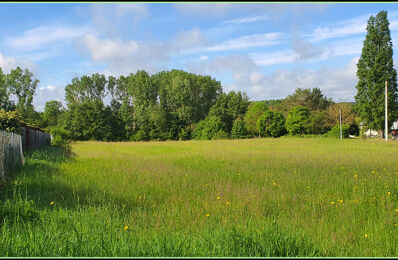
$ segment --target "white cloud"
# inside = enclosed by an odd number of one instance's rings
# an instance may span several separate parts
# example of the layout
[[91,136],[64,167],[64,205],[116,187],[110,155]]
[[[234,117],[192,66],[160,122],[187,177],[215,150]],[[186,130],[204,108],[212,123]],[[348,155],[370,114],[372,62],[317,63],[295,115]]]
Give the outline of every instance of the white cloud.
[[256,34],[243,36],[227,40],[218,44],[215,44],[211,46],[200,48],[195,48],[187,49],[182,52],[186,53],[201,52],[225,51],[236,50],[240,50],[257,47],[264,47],[278,44],[282,39],[282,33],[266,33],[264,34]]
[[221,17],[225,15],[231,10],[235,8],[236,8],[236,4],[226,3],[175,3],[174,6],[181,14],[186,15],[208,16],[215,17]]
[[[314,29],[312,33],[306,35],[309,39],[310,42],[320,41],[335,38],[341,38],[359,34],[365,34],[366,32],[367,23],[371,15],[375,16],[377,14],[367,14],[369,15],[364,15],[350,19],[339,22],[333,25],[327,26],[318,27]],[[388,14],[390,25],[389,27],[391,31],[398,30],[398,20],[396,20],[397,16],[397,12],[393,12]]]
[[83,34],[89,31],[89,27],[74,27],[58,25],[52,25],[48,26],[41,26],[30,29],[23,32],[21,36],[7,38],[5,41],[7,45],[14,49],[21,51],[29,51],[41,49],[45,49],[48,45],[52,45],[56,43],[66,44],[70,42],[70,40]]
[[200,28],[199,27],[195,27],[190,30],[186,31],[182,31],[171,41],[171,45],[176,49],[193,48],[201,46],[207,45],[209,41],[203,34]]
[[134,72],[138,70],[143,69],[151,73],[155,73],[166,68],[169,59],[174,55],[178,55],[183,48],[197,47],[203,45],[207,40],[202,34],[199,28],[194,28],[191,30],[182,32],[169,42],[143,42],[131,40],[127,41],[117,38],[106,38],[102,39],[93,34],[87,34],[79,38],[75,42],[75,46],[78,51],[83,54],[87,54],[93,62],[105,64],[109,66],[108,70],[119,75]]
[[224,22],[224,23],[229,24],[236,24],[249,23],[261,21],[266,21],[270,20],[270,17],[268,16],[256,16],[252,17],[238,18],[225,21]]
[[55,90],[55,86],[51,85],[46,86],[48,87],[40,87],[39,90],[44,91],[42,90],[54,91]]
[[0,67],[2,68],[3,72],[4,73],[8,73],[13,69],[14,69],[18,66],[22,68],[23,69],[27,68],[32,71],[34,71],[37,69],[35,65],[31,62],[27,60],[11,57],[4,56],[1,52],[0,55]]
[[257,65],[246,55],[235,55],[231,56],[220,56],[213,59],[198,63],[191,63],[187,65],[188,70],[195,73],[208,73],[213,76],[218,73],[223,72],[230,72],[234,81],[232,85],[227,85],[223,84],[223,88],[227,91],[232,90],[246,91],[251,100],[280,99],[294,92],[296,88],[310,88],[319,87],[326,96],[336,99],[341,98],[352,102],[356,93],[355,85],[357,81],[356,74],[356,64],[359,57],[355,57],[347,64],[340,68],[334,68],[325,66],[316,70],[310,70],[297,68],[292,71],[283,70],[283,69],[267,74],[262,73]]
[[228,15],[241,15],[244,11],[253,14],[257,14],[262,16],[267,15],[274,19],[279,19],[283,15],[294,17],[301,13],[306,15],[309,12],[318,14],[325,10],[330,4],[322,3],[313,4],[305,3],[298,4],[276,3],[247,3],[175,3],[174,7],[179,11],[181,15],[188,16],[194,16],[216,18],[224,17]]
[[36,110],[39,111],[44,111],[45,103],[52,100],[56,100],[59,101],[65,105],[64,102],[65,91],[64,90],[64,86],[59,86],[49,85],[47,86],[38,88],[35,95],[33,99],[33,106],[34,104]]
[[96,4],[91,4],[88,11],[92,18],[93,26],[98,30],[104,33],[109,36],[114,36],[120,33],[120,29],[123,24],[128,24],[134,26],[142,19],[149,16],[149,11],[145,3],[119,3],[115,4],[107,3],[94,3]]
[[208,60],[208,56],[204,55],[202,55],[199,57],[199,61],[203,61]]

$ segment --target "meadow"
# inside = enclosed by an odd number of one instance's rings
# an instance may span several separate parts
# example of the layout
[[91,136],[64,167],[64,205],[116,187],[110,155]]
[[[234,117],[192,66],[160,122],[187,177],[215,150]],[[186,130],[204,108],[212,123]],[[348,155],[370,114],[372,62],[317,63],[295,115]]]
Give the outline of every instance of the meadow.
[[1,184],[0,225],[0,255],[4,257],[15,256],[132,256],[242,256],[305,256],[398,257],[398,142],[386,142],[382,140],[342,140],[326,138],[266,138],[241,140],[145,142],[77,142],[67,146],[49,146],[32,151],[26,156],[24,166],[16,171],[9,181]]

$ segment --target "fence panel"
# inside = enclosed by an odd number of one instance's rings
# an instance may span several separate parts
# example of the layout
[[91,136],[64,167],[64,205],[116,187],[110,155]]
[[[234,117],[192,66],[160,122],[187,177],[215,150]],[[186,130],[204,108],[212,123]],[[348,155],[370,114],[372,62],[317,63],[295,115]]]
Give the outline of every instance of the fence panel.
[[29,149],[52,143],[51,142],[51,135],[47,133],[38,130],[30,127],[22,127],[22,141],[23,149],[25,152],[28,148]]
[[22,139],[21,135],[16,134],[11,132],[0,130],[0,180],[4,180],[5,176],[17,165],[23,163],[24,158],[23,156]]
[[24,152],[29,149],[41,146],[51,143],[51,135],[47,133],[41,131],[27,126],[22,127],[21,135],[14,133],[0,130],[0,180],[4,180],[13,168],[18,165],[23,163],[24,160],[23,153]]

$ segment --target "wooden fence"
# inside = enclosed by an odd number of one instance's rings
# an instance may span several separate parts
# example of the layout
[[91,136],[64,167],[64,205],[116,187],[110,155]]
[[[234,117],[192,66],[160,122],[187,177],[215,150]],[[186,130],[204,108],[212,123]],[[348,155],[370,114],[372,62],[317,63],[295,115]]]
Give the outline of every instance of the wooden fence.
[[14,133],[0,130],[0,180],[4,180],[6,176],[7,177],[14,167],[23,163],[24,159],[24,152],[30,149],[51,143],[51,135],[42,131],[41,129],[24,125],[22,128],[21,135]]

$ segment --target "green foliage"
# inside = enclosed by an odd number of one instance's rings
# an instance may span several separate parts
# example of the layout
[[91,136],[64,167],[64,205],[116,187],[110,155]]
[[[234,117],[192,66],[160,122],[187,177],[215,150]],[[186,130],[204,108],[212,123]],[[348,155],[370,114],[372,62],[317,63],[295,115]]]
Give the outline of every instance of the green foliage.
[[398,99],[397,74],[393,64],[393,48],[386,11],[381,11],[375,17],[371,16],[368,21],[367,28],[367,34],[363,44],[362,53],[357,65],[357,72],[358,82],[356,87],[358,91],[355,97],[356,103],[355,107],[360,116],[369,128],[379,130],[383,129],[384,123],[385,81],[388,81],[388,121],[390,125],[398,118]]
[[4,221],[17,223],[27,221],[36,221],[40,220],[41,215],[39,210],[34,208],[34,202],[31,200],[23,199],[19,197],[12,201],[8,199],[3,202],[0,199],[0,223],[4,223]]
[[214,138],[212,137],[219,138],[228,138],[228,134],[226,134],[225,130],[226,126],[225,125],[220,118],[214,116],[210,116],[205,119],[197,124],[194,130],[193,136],[195,139],[202,140],[210,140]]
[[85,75],[80,78],[73,78],[72,83],[67,85],[65,88],[65,98],[68,105],[78,104],[78,105],[88,101],[102,101],[105,95],[106,87],[108,82],[105,76],[101,74],[96,73],[91,75],[91,77]]
[[247,110],[249,103],[248,98],[245,93],[230,91],[228,94],[222,93],[218,98],[215,104],[211,108],[209,112],[209,116],[215,116],[221,119],[226,126],[226,132],[230,132],[233,126],[233,122],[238,118],[244,116]]
[[17,95],[18,102],[16,108],[19,113],[22,120],[26,122],[30,122],[29,118],[31,118],[34,111],[33,103],[33,97],[35,93],[39,80],[33,78],[33,73],[27,69],[23,70],[19,67],[15,69],[11,70],[10,74],[7,75],[7,84],[11,94]]
[[231,131],[231,137],[232,139],[236,139],[247,138],[248,136],[246,129],[245,124],[243,120],[244,119],[239,118],[235,120]]
[[313,88],[312,90],[309,88],[305,89],[297,88],[294,94],[286,97],[282,102],[282,106],[285,111],[288,111],[297,106],[303,106],[309,108],[311,111],[316,110],[320,111],[321,110],[325,110],[331,103],[332,105],[332,100],[325,97],[321,90],[318,88]]
[[192,133],[192,138],[196,140],[200,140],[202,135],[202,132],[206,124],[206,120],[203,120],[199,121],[196,125],[195,123],[194,129]]
[[307,133],[316,135],[323,134],[327,132],[328,128],[326,125],[326,120],[327,116],[325,111],[311,111],[310,114],[310,116],[307,122],[306,129],[307,129]]
[[257,125],[258,118],[262,115],[269,109],[265,102],[253,102],[250,104],[244,117],[244,121],[247,132],[252,135],[257,134],[258,134]]
[[286,130],[284,125],[285,123],[285,118],[280,112],[268,110],[261,116],[259,118],[257,122],[257,130],[261,136],[268,137],[279,137],[285,134]]
[[190,140],[191,138],[191,132],[189,128],[183,128],[179,134],[179,140]]
[[0,130],[6,130],[4,131],[12,132],[20,134],[21,132],[21,126],[19,117],[17,111],[13,111],[7,112],[3,110],[0,110]]
[[67,122],[65,129],[72,133],[72,138],[75,140],[98,140],[107,141],[113,139],[112,132],[112,128],[111,113],[108,108],[107,110],[102,102],[103,101],[96,100],[92,101],[85,101],[81,104],[70,105],[70,109],[66,115],[65,122]]
[[229,139],[230,137],[230,135],[224,131],[220,129],[220,130],[215,133],[212,137],[211,139],[214,140],[225,139]]
[[14,104],[13,102],[9,100],[10,92],[10,91],[7,85],[7,75],[3,73],[2,69],[0,67],[0,110],[10,111],[11,110],[15,109]]
[[43,126],[45,127],[49,127],[56,126],[58,123],[58,118],[60,115],[60,114],[64,112],[64,109],[62,103],[59,101],[54,100],[46,102],[43,115]]
[[144,133],[146,132],[142,130],[140,130],[134,135],[133,140],[136,141],[148,141],[149,139],[148,134]]
[[285,123],[286,130],[288,131],[290,135],[304,134],[308,132],[306,128],[308,124],[308,121],[310,114],[309,108],[301,106],[298,106],[293,108],[289,111],[288,116]]
[[[336,124],[332,129],[325,134],[323,135],[326,137],[336,138],[340,138],[340,125],[338,124]],[[350,126],[346,124],[342,124],[342,137],[344,138],[348,138],[350,133]]]
[[52,144],[55,145],[61,145],[66,144],[70,142],[72,138],[72,136],[71,132],[67,130],[60,126],[53,126],[49,128],[49,132],[52,136]]

